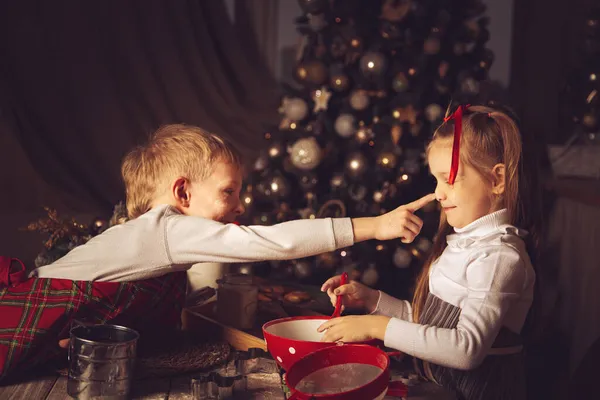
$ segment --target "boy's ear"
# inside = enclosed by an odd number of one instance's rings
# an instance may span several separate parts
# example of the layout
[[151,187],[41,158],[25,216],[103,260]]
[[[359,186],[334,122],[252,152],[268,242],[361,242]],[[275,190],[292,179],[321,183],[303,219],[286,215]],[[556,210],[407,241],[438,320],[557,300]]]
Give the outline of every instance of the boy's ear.
[[190,184],[188,179],[181,177],[177,178],[172,187],[172,193],[177,205],[183,207],[189,207],[191,197],[189,189],[190,189]]
[[492,174],[493,178],[492,185],[492,192],[497,195],[501,195],[504,194],[506,182],[505,168],[505,164],[501,163],[495,165],[492,169]]

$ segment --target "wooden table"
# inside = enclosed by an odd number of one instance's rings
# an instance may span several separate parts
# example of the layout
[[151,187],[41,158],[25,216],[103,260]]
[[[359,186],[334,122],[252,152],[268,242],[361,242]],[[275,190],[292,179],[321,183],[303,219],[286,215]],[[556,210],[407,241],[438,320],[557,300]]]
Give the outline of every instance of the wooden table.
[[[67,378],[63,376],[52,375],[48,376],[33,377],[24,382],[10,384],[0,388],[0,400],[55,400],[72,399],[67,393]],[[158,400],[192,400],[190,386],[191,376],[180,376],[169,379],[141,380],[133,381],[131,399]],[[286,400],[278,375],[268,376],[263,374],[260,378],[249,376],[248,381],[248,399],[279,400]]]

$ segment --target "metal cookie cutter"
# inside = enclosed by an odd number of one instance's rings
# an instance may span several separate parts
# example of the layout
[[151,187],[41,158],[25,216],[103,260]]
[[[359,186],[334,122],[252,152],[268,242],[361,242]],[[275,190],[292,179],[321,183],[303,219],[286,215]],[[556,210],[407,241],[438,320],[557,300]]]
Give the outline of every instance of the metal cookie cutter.
[[233,360],[235,364],[235,368],[238,374],[245,376],[249,374],[260,373],[270,374],[271,373],[277,373],[278,369],[275,363],[271,361],[272,359],[269,353],[260,348],[250,348],[246,351],[237,351],[233,353]]
[[234,375],[228,375],[227,373],[209,372],[211,373],[198,375],[192,378],[191,385],[192,397],[196,400],[213,400],[234,399],[238,394],[246,392],[247,388],[247,377],[238,374]]

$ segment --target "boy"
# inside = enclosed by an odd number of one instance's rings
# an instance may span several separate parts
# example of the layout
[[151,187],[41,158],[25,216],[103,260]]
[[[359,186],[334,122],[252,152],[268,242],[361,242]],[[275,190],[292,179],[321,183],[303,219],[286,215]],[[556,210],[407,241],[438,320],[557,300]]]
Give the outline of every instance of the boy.
[[[248,262],[266,260],[302,258],[349,246],[360,241],[372,239],[384,240],[400,238],[410,243],[422,228],[422,221],[412,213],[434,199],[433,195],[426,196],[412,203],[378,217],[301,220],[287,222],[273,226],[238,226],[231,223],[245,210],[239,199],[242,186],[242,164],[240,154],[222,139],[199,128],[185,125],[167,125],[156,131],[148,143],[135,149],[125,157],[122,168],[126,189],[128,211],[132,220],[109,229],[52,264],[34,270],[29,281],[52,286],[58,282],[62,291],[67,290],[62,286],[76,285],[75,292],[64,305],[64,318],[51,319],[43,335],[31,334],[26,343],[20,342],[18,348],[40,347],[40,343],[66,336],[68,326],[65,322],[84,316],[86,320],[101,323],[117,318],[137,327],[156,321],[176,323],[182,306],[184,271],[200,262]],[[15,317],[8,327],[22,327],[22,319]],[[0,337],[0,373],[2,369],[2,347],[6,346]],[[3,308],[4,291],[0,288],[0,313]],[[124,301],[122,293],[128,293],[133,300]],[[26,327],[31,332],[39,332],[39,327]],[[139,299],[139,293],[148,295],[143,301]],[[29,295],[39,289],[28,287]]]

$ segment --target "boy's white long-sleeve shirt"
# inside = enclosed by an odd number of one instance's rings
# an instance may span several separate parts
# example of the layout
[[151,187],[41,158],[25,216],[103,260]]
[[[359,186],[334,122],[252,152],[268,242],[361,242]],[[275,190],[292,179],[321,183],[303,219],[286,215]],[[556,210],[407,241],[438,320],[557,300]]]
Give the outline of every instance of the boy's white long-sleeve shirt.
[[113,227],[73,250],[52,264],[35,269],[30,275],[45,278],[54,278],[91,281],[128,281],[155,278],[171,272],[186,270],[196,263],[209,262],[220,262],[229,263],[302,258],[353,245],[354,239],[352,223],[350,218],[303,220],[290,221],[272,226],[238,226],[234,224],[226,224],[203,218],[183,215],[171,206],[162,205],[127,223]]
[[489,351],[499,331],[503,326],[516,333],[520,333],[532,302],[535,274],[521,237],[522,232],[507,223],[507,210],[502,210],[483,217],[449,235],[447,239],[448,245],[440,257],[431,266],[429,281],[429,293],[461,309],[459,321],[454,330],[412,323],[412,308],[410,303],[381,293],[375,313],[392,317],[385,332],[385,345],[438,365],[465,370],[473,369],[480,364]]

